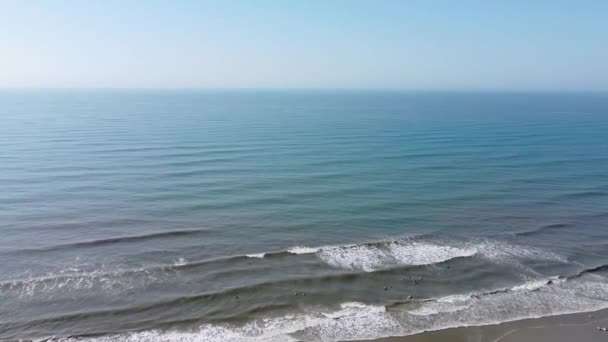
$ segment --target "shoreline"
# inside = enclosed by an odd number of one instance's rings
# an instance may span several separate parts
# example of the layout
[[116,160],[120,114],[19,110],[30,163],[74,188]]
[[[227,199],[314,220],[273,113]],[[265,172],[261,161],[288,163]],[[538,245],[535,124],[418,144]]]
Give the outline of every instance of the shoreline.
[[600,331],[597,327],[608,328],[608,309],[603,309],[596,311],[525,319],[489,325],[451,328],[435,331],[431,331],[413,335],[398,337],[390,337],[371,340],[375,342],[436,342],[440,341],[461,342],[477,341],[482,342],[532,342],[536,341],[557,342],[596,342],[608,340],[608,331]]

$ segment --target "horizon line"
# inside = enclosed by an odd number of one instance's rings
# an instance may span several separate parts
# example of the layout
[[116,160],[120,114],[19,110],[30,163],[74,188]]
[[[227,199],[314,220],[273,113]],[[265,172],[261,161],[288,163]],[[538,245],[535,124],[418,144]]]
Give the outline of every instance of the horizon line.
[[300,92],[304,91],[319,92],[379,92],[402,93],[571,93],[608,94],[608,89],[556,89],[546,88],[517,89],[475,88],[467,89],[435,88],[415,88],[363,87],[99,87],[85,86],[81,87],[67,86],[58,86],[48,87],[44,86],[4,87],[0,86],[0,91],[271,91]]

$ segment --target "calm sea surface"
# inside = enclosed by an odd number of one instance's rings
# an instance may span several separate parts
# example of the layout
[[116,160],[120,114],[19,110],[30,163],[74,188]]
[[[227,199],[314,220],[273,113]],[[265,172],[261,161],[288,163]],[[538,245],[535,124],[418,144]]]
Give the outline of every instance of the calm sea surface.
[[456,326],[489,324],[517,319],[608,308],[608,94],[447,94],[437,93],[217,91],[82,91],[5,91],[0,93],[0,340],[49,338],[83,341],[338,341],[404,335]]

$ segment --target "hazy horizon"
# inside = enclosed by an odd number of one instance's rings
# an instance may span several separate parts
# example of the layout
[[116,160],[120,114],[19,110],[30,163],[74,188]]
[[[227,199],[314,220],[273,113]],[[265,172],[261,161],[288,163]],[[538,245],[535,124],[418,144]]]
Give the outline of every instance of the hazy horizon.
[[215,90],[238,89],[444,91],[475,91],[606,92],[608,88],[608,44],[604,44],[608,26],[602,15],[608,11],[608,3],[588,0],[576,4],[564,1],[512,2],[502,4],[465,1],[457,4],[445,1],[434,2],[364,1],[306,2],[287,1],[280,3],[267,1],[201,2],[190,1],[172,2],[101,1],[79,2],[48,0],[44,1],[7,1],[2,4],[0,19],[4,28],[0,33],[0,89],[56,88],[61,89],[194,89]]
[[321,87],[213,87],[108,87],[83,86],[49,87],[27,86],[17,87],[0,87],[0,91],[7,92],[60,92],[64,91],[68,92],[72,91],[77,92],[83,91],[106,92],[152,92],[158,91],[177,92],[216,92],[220,93],[227,92],[241,92],[246,93],[250,92],[301,93],[373,93],[416,94],[534,94],[557,94],[608,95],[608,89],[493,89],[489,88],[471,89],[413,88],[369,88]]

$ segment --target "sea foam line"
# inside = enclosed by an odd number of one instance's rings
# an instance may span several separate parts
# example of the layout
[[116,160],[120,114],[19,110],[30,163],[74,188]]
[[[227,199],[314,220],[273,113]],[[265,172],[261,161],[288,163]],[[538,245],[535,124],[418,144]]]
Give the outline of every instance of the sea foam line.
[[556,278],[531,281],[502,290],[490,291],[485,294],[455,295],[420,301],[415,301],[410,305],[419,305],[413,308],[407,306],[388,309],[381,305],[375,305],[353,302],[343,303],[336,309],[326,309],[290,314],[279,317],[263,317],[241,325],[229,324],[203,324],[193,332],[153,330],[103,336],[59,339],[60,341],[123,342],[165,341],[172,342],[237,342],[312,341],[345,341],[371,339],[393,336],[403,336],[457,327],[491,325],[517,320],[600,310],[608,307],[608,302],[604,300],[608,294],[608,284],[604,281],[584,281],[579,278],[570,281],[566,280],[555,282]]
[[283,253],[298,255],[314,254],[328,264],[337,268],[370,272],[389,267],[404,265],[429,265],[444,262],[455,258],[468,257],[479,255],[492,261],[502,263],[519,263],[520,259],[552,260],[560,262],[568,262],[565,258],[555,253],[538,248],[487,239],[480,239],[468,241],[453,241],[452,243],[419,241],[419,239],[403,239],[399,240],[388,240],[366,243],[343,245],[314,247],[298,246],[292,247],[282,252],[261,253],[246,255],[252,258],[262,258]]
[[[371,272],[390,267],[409,265],[429,265],[444,262],[455,258],[470,257],[477,255],[498,263],[510,263],[519,264],[521,258],[567,262],[564,258],[554,253],[537,248],[518,245],[500,241],[485,239],[462,241],[453,240],[448,243],[433,241],[424,241],[414,238],[399,240],[388,240],[357,244],[315,247],[296,246],[282,251],[223,257],[198,261],[190,261],[184,258],[180,258],[167,265],[153,265],[135,269],[122,268],[111,270],[100,270],[89,272],[62,272],[23,279],[7,280],[0,282],[0,293],[17,293],[21,296],[31,296],[37,293],[65,288],[74,289],[86,289],[97,287],[108,290],[124,287],[129,288],[157,281],[169,272],[203,265],[221,260],[245,258],[254,258],[261,259],[272,256],[289,255],[314,255],[324,262],[333,267],[357,271]],[[134,275],[135,282],[123,278],[128,275]]]

